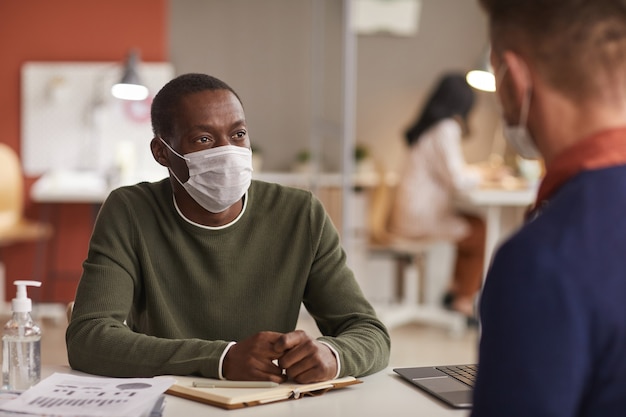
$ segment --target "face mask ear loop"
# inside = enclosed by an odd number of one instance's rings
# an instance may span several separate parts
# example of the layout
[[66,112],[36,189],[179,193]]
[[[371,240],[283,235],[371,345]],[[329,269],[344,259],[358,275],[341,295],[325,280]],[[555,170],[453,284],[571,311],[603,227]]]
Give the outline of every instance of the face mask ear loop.
[[179,184],[184,187],[184,183],[180,181],[180,180],[176,175],[171,168],[168,167],[168,171],[172,174]]
[[[519,125],[526,127],[528,116],[531,98],[532,93],[532,89],[529,87],[525,92],[521,107]],[[498,85],[500,85],[503,81],[504,76],[508,69],[508,65],[504,62],[498,72],[499,76],[496,79],[496,90],[498,90]]]
[[[177,152],[165,141],[159,136],[160,137],[158,137],[165,146],[177,156],[185,160],[189,160],[189,158],[185,157]],[[185,186],[184,185],[176,175],[170,167],[168,167],[168,170],[174,177],[181,186]]]
[[163,139],[159,136],[159,140],[172,152],[177,156],[187,161],[191,160],[189,158],[182,155],[176,151]]

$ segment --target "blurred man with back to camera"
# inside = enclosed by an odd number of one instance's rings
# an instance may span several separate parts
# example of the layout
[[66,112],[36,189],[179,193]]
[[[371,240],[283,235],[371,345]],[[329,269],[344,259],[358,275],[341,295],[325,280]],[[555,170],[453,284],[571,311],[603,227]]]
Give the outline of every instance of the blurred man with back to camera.
[[507,416],[542,417],[624,417],[626,410],[626,0],[478,0],[488,14],[492,49],[491,60],[496,78],[497,92],[506,124],[505,136],[524,158],[544,158],[546,174],[540,186],[536,203],[524,226],[498,250],[486,279],[480,309],[482,328],[473,417]]

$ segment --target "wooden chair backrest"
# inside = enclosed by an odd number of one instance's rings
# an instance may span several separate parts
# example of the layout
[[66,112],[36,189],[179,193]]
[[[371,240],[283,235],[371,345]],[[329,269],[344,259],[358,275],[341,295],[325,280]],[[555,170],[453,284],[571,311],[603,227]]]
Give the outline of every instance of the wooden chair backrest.
[[385,180],[381,178],[381,180],[374,189],[371,197],[368,217],[369,237],[370,243],[380,245],[386,245],[392,240],[388,230],[388,226],[393,202],[395,195],[395,187],[387,184]]
[[18,157],[14,150],[4,143],[0,143],[0,230],[14,225],[19,222],[23,215],[24,203],[23,198],[24,188],[24,180],[20,162]]

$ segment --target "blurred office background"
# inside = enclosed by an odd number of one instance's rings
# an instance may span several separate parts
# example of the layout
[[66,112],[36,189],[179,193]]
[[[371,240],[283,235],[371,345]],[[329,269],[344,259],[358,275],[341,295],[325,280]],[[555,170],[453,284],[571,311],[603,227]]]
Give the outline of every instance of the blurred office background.
[[[261,173],[292,173],[303,155],[314,153],[317,172],[342,173],[346,122],[350,124],[351,146],[364,148],[379,171],[392,176],[401,172],[405,149],[403,131],[413,120],[433,84],[444,71],[466,71],[479,64],[487,47],[486,19],[475,0],[370,0],[369,8],[405,2],[414,15],[395,25],[393,20],[379,30],[356,30],[357,16],[346,17],[346,9],[355,12],[356,4],[341,0],[119,0],[92,3],[80,0],[30,0],[21,2],[0,0],[0,91],[0,123],[4,129],[0,140],[25,157],[24,128],[23,68],[26,63],[122,63],[131,49],[139,50],[142,64],[169,64],[173,75],[189,72],[205,72],[227,81],[242,97],[254,152],[262,157]],[[87,202],[37,202],[29,198],[32,187],[43,173],[25,173],[25,215],[51,222],[55,231],[42,252],[40,242],[23,243],[0,248],[5,271],[5,299],[12,298],[14,279],[41,279],[45,286],[32,292],[34,301],[63,304],[72,300],[87,248],[94,216],[94,204]],[[471,119],[472,136],[464,150],[468,162],[483,161],[504,146],[496,133],[499,116],[492,93],[477,92],[478,101]],[[363,269],[361,279],[367,292],[377,299],[392,295],[392,280],[380,275],[380,271],[394,271],[392,265]],[[29,126],[48,153],[70,155],[69,149],[50,143],[45,125]],[[361,206],[348,216],[354,224],[365,221]],[[329,207],[341,227],[341,196],[339,207]],[[149,151],[150,128],[145,129],[145,152]],[[352,97],[354,106],[346,115],[346,105]],[[70,110],[71,100],[61,103]],[[368,278],[367,271],[379,271]],[[29,138],[31,153],[35,142]],[[347,21],[356,26],[347,29]]]

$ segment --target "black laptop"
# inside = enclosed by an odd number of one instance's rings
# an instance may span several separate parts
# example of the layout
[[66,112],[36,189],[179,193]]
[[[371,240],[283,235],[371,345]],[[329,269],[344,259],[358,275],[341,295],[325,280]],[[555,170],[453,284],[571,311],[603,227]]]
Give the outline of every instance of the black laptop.
[[468,364],[466,365],[458,365],[418,367],[395,368],[392,370],[405,379],[405,380],[430,394],[452,407],[457,408],[472,408],[473,388],[478,366],[474,364]]

